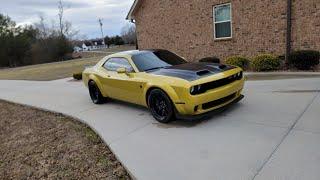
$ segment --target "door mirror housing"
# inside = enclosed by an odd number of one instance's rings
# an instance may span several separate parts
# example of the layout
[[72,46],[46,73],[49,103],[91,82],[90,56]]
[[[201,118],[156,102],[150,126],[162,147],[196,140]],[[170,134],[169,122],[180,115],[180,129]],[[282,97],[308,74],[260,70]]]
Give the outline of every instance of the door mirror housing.
[[127,73],[127,72],[125,68],[118,68],[117,71],[117,73],[122,74]]

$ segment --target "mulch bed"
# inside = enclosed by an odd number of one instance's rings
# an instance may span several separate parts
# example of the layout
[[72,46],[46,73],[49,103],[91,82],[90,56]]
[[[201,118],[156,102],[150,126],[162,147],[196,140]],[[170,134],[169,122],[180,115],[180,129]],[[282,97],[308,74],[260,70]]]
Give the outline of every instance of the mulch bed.
[[87,126],[71,118],[58,114],[43,111],[37,109],[5,102],[0,100],[0,179],[111,179],[131,179],[128,174],[112,153],[99,137]]

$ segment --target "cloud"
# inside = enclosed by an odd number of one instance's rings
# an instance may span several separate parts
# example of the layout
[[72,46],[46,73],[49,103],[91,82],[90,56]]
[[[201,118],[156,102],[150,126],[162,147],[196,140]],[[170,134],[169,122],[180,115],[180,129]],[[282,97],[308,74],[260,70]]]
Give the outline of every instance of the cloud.
[[[125,18],[134,0],[63,0],[65,7],[65,20],[71,21],[74,27],[79,30],[81,34],[85,34],[86,36],[91,38],[100,37],[101,35],[98,22],[99,17],[103,19],[104,27],[104,34],[108,35],[112,35],[119,34],[122,28],[127,22]],[[0,13],[2,13],[9,16],[20,25],[23,24],[31,24],[39,20],[39,15],[43,15],[48,19],[57,21],[58,5],[58,0],[0,0],[1,5],[0,8]]]
[[[47,0],[43,1],[35,0],[27,0],[29,1],[23,0],[17,0],[20,1],[19,4],[20,5],[24,7],[39,8],[49,8],[56,7],[58,6],[58,2],[55,0]],[[85,7],[90,4],[86,3],[88,2],[75,2],[68,0],[70,1],[63,1],[63,4],[67,7],[78,8]]]

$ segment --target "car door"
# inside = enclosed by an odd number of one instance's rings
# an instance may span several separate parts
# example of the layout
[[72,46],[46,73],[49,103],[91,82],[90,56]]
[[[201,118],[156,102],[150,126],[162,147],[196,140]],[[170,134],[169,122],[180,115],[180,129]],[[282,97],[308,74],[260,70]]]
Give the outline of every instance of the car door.
[[[114,57],[107,60],[103,67],[104,67],[107,72],[106,73],[108,77],[103,82],[105,90],[110,97],[124,101],[125,101],[137,104],[142,104],[143,96],[142,98],[143,93],[143,89],[142,88],[143,84],[143,80],[136,78],[134,70],[132,66],[126,58],[118,57]],[[125,68],[127,72],[128,73],[118,73],[116,70],[120,68]]]

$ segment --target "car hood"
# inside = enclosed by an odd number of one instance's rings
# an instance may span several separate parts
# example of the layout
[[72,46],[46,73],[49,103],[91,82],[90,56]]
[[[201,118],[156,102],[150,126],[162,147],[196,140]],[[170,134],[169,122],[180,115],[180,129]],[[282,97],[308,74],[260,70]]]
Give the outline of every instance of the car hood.
[[193,81],[206,77],[226,71],[236,68],[237,67],[232,66],[213,63],[186,63],[184,64],[176,65],[156,70],[148,72],[155,75],[159,75],[175,77],[190,81]]

